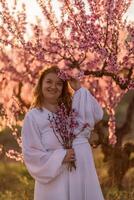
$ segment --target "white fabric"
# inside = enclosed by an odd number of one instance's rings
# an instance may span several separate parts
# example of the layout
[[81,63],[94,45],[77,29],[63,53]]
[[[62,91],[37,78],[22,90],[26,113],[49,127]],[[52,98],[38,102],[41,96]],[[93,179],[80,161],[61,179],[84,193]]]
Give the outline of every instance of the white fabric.
[[[90,94],[88,90],[84,88],[81,88],[75,92],[73,99],[73,103],[72,107],[76,109],[79,114],[78,120],[80,127],[75,130],[75,134],[78,134],[76,138],[73,143],[73,147],[75,152],[76,158],[76,163],[77,169],[70,172],[66,169],[66,164],[61,164],[66,154],[66,150],[62,147],[49,125],[48,116],[49,115],[53,114],[43,107],[43,111],[35,108],[30,110],[26,115],[24,121],[22,129],[22,150],[24,158],[24,161],[28,170],[31,175],[35,180],[34,200],[104,200],[99,183],[94,164],[91,148],[88,142],[88,139],[93,128],[96,122],[102,119],[103,113],[102,109],[95,98]],[[90,126],[85,129],[84,131],[80,132],[82,125],[88,123]]]

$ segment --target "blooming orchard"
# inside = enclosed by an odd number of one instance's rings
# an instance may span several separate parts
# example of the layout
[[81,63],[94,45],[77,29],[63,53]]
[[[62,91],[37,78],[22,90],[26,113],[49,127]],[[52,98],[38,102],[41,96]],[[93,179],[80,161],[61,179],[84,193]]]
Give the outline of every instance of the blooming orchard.
[[[36,0],[44,16],[44,19],[37,17],[37,23],[30,25],[33,37],[27,38],[27,26],[26,9],[24,3],[19,11],[17,8],[18,1],[14,1],[14,5],[12,11],[9,10],[8,3],[4,0],[0,0],[0,85],[1,117],[6,121],[7,125],[11,127],[12,131],[21,146],[21,139],[15,128],[17,124],[21,125],[22,116],[28,108],[31,100],[31,92],[41,69],[55,63],[61,68],[68,71],[72,74],[79,72],[84,73],[84,78],[80,81],[85,84],[96,97],[105,109],[109,116],[109,137],[111,143],[115,143],[115,109],[119,103],[124,94],[130,90],[134,89],[134,25],[122,19],[124,15],[131,4],[131,0],[86,0],[58,0],[60,20],[57,17],[51,0]],[[45,18],[45,25],[41,23]]]

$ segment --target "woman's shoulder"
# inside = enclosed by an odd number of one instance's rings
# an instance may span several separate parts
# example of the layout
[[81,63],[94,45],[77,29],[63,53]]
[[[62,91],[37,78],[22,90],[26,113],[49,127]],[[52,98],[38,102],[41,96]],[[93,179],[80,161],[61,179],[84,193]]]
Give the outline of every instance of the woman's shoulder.
[[26,119],[27,117],[28,121],[31,121],[35,124],[33,125],[37,125],[37,126],[41,128],[39,129],[44,129],[41,127],[45,127],[45,128],[47,127],[49,123],[48,118],[49,112],[47,110],[43,109],[34,108],[30,108],[26,114],[25,117]]
[[36,108],[30,108],[25,115],[26,119],[27,117],[30,118],[34,118],[32,119],[37,118],[41,116],[45,114],[44,113],[42,109]]
[[31,108],[27,111],[26,115],[33,115],[41,112],[41,109],[35,108]]

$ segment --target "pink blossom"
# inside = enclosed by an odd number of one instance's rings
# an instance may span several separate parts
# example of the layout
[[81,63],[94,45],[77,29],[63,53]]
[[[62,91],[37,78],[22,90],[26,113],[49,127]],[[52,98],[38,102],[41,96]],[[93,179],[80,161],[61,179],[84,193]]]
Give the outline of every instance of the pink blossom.
[[[73,142],[77,135],[82,131],[89,125],[87,124],[84,125],[79,133],[75,134],[74,133],[75,127],[76,129],[79,125],[78,121],[77,120],[78,113],[73,109],[68,113],[66,108],[64,104],[61,104],[58,109],[56,113],[51,116],[49,114],[48,119],[50,123],[50,126],[53,130],[53,132],[57,138],[58,140],[65,149],[71,149],[73,144]],[[75,162],[73,167],[76,168],[75,164]]]
[[63,80],[63,81],[71,79],[70,78],[70,77],[64,70],[60,70],[59,74],[58,72],[58,77]]

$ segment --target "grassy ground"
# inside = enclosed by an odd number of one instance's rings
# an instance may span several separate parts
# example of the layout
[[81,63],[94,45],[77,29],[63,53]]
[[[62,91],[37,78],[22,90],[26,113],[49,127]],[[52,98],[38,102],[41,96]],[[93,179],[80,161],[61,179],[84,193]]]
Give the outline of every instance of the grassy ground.
[[[34,182],[33,180],[28,173],[24,165],[20,163],[8,162],[1,162],[0,165],[0,200],[33,200],[33,196]],[[103,156],[101,153],[99,148],[98,148],[94,150],[93,149],[95,160],[96,166],[98,174],[102,188],[104,196],[105,196],[105,200],[133,200],[134,198],[134,191],[132,191],[134,180],[134,169],[131,169],[127,174],[124,179],[124,188],[121,192],[116,188],[113,185],[112,187],[107,184],[108,182],[108,177],[106,168],[107,168],[106,164],[102,162]]]
[[115,186],[110,184],[109,182],[109,178],[107,172],[107,163],[104,163],[103,160],[103,154],[102,154],[100,149],[98,148],[94,150],[93,151],[96,167],[97,173],[100,181],[103,192],[105,199],[106,200],[134,200],[134,190],[133,192],[134,184],[134,168],[131,168],[125,176],[123,182],[123,188],[122,190],[118,190]]

